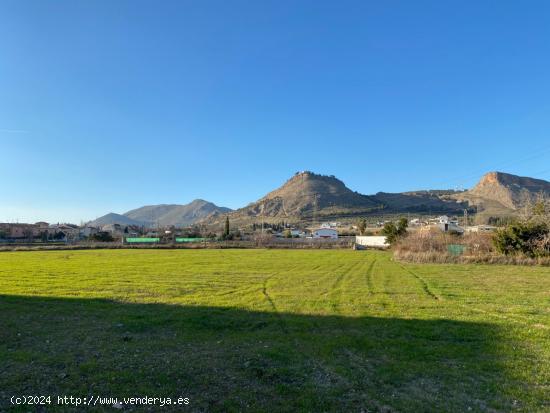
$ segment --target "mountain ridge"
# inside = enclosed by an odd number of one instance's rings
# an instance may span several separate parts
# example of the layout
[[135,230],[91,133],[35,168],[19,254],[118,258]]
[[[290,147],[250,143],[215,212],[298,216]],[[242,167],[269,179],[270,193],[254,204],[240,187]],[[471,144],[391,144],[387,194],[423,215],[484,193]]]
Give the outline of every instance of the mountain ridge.
[[[319,219],[328,220],[386,213],[405,212],[415,212],[421,210],[437,212],[454,212],[461,211],[465,206],[453,199],[444,199],[427,191],[423,194],[421,191],[393,194],[380,192],[374,195],[364,195],[350,189],[340,180],[333,175],[322,175],[307,171],[297,173],[276,189],[271,191],[256,201],[226,215],[238,225],[251,223],[259,219],[267,222],[284,220],[293,222],[308,221],[312,222]],[[449,192],[441,190],[445,194]]]
[[91,222],[87,225],[100,226],[110,224],[132,225],[143,226],[175,226],[180,227],[192,225],[206,218],[225,213],[230,212],[231,208],[220,207],[211,202],[200,199],[196,199],[187,204],[167,204],[147,205],[129,211],[123,214],[110,213]]
[[332,175],[320,175],[307,170],[296,173],[279,187],[267,193],[256,201],[236,210],[218,206],[202,199],[196,199],[188,204],[167,204],[149,205],[134,209],[122,214],[111,213],[97,219],[92,224],[120,223],[124,225],[165,226],[190,226],[195,224],[220,225],[227,215],[234,225],[247,225],[258,221],[273,222],[313,222],[318,220],[347,219],[361,216],[411,213],[420,214],[460,214],[466,209],[484,219],[491,216],[513,215],[529,199],[533,199],[539,192],[550,196],[550,182],[540,179],[519,176],[497,171],[486,173],[474,187],[466,191],[440,190],[421,190],[398,193],[379,192],[373,195],[364,195],[347,187],[344,182]]

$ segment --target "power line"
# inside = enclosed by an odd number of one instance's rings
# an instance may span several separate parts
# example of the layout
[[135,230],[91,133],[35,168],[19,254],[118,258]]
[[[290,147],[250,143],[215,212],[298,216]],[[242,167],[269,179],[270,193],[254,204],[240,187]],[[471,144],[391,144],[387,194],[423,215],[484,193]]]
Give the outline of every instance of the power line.
[[[547,154],[550,150],[550,146],[545,146],[535,151],[530,151],[531,154],[529,156],[507,161],[502,162],[495,164],[491,168],[479,169],[474,173],[464,175],[433,183],[431,185],[449,185],[449,188],[453,186],[452,184],[474,178],[480,179],[489,170],[495,170],[533,160],[541,157]],[[542,172],[547,172],[547,170]]]

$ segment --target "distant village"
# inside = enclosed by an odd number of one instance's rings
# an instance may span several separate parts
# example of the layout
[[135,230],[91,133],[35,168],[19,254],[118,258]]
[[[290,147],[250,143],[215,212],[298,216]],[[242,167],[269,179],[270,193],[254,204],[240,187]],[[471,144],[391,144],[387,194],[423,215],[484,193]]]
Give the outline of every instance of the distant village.
[[[175,243],[224,240],[247,240],[259,235],[276,239],[301,239],[334,240],[344,238],[357,237],[357,242],[366,246],[383,246],[385,243],[380,235],[381,228],[389,221],[383,220],[375,222],[364,228],[360,228],[357,224],[334,221],[310,226],[298,227],[283,223],[279,224],[262,223],[254,224],[248,228],[229,229],[218,232],[208,231],[205,227],[197,226],[178,228],[173,226],[150,228],[144,226],[113,224],[98,226],[78,225],[66,223],[50,224],[46,222],[28,223],[0,223],[0,244],[44,244],[57,243],[72,244],[96,242],[137,244],[142,243]],[[497,227],[486,225],[467,225],[467,217],[462,220],[455,216],[442,215],[437,217],[417,217],[408,219],[408,231],[425,231],[436,230],[460,235],[469,232],[493,232]]]

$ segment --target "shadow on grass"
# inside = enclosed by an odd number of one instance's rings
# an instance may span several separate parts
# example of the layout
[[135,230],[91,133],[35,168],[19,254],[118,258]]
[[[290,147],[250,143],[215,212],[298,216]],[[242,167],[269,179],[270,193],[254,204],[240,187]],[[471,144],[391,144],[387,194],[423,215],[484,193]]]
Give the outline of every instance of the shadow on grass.
[[[180,306],[160,304],[135,304],[96,299],[47,298],[0,295],[0,411],[10,408],[9,397],[13,395],[37,395],[190,397],[190,405],[184,408],[164,407],[162,411],[461,411],[511,410],[506,394],[509,380],[500,360],[499,345],[501,335],[494,325],[444,320],[425,320],[360,317],[356,318],[256,312],[227,308]],[[51,405],[45,411],[70,410]],[[146,410],[135,406],[132,411]]]

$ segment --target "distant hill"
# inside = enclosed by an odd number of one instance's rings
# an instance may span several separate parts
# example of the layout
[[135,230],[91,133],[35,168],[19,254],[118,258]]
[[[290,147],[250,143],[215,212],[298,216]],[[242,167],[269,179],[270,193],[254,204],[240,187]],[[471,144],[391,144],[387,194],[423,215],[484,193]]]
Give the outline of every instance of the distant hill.
[[139,226],[143,225],[143,222],[138,221],[117,213],[109,213],[88,223],[88,225],[95,227],[100,227],[105,225],[114,224],[118,224],[126,226],[135,225]]
[[136,220],[150,224],[164,226],[172,225],[177,226],[187,226],[192,225],[203,219],[209,218],[232,211],[225,207],[220,207],[210,202],[201,199],[197,199],[188,204],[181,205],[174,204],[170,205],[165,204],[146,206],[126,212],[123,216]]
[[456,196],[456,199],[466,201],[471,205],[477,207],[479,216],[493,216],[512,215],[529,200],[534,200],[538,194],[544,194],[550,197],[550,182],[544,180],[527,177],[523,177],[501,172],[489,172],[483,176],[475,187],[467,191]]
[[123,214],[110,213],[89,223],[89,225],[96,226],[101,226],[110,224],[149,226],[176,226],[180,227],[193,225],[201,220],[214,217],[220,214],[226,213],[231,211],[231,209],[218,206],[210,202],[201,199],[197,199],[186,205],[170,204],[163,204],[146,206],[129,211]]

